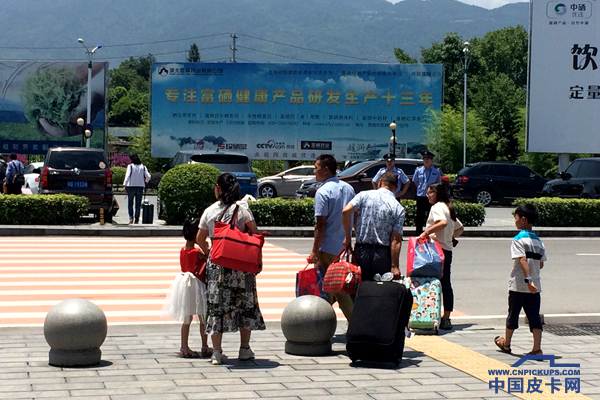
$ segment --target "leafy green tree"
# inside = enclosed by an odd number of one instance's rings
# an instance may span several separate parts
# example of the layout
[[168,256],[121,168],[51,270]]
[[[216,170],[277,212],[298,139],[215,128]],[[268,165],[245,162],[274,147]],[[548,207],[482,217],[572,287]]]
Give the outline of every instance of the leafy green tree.
[[201,58],[198,46],[194,42],[190,47],[190,49],[188,53],[187,62],[200,62]]
[[161,172],[163,165],[167,164],[170,160],[169,158],[155,158],[151,157],[151,133],[150,131],[147,116],[144,120],[144,125],[137,129],[135,135],[129,135],[128,140],[130,143],[129,149],[131,153],[138,153],[140,159],[150,172]]
[[[423,124],[423,128],[426,133],[428,142],[427,144],[429,149],[436,154],[436,162],[440,164],[444,173],[455,173],[462,168],[463,160],[463,115],[461,111],[448,106],[441,112],[431,109],[427,111],[427,120]],[[486,148],[486,130],[474,109],[467,111],[467,163],[481,161],[484,159]]]
[[523,116],[520,110],[525,104],[525,91],[521,88],[517,88],[512,80],[505,74],[491,72],[485,75],[476,77],[472,84],[475,88],[473,96],[473,104],[487,131],[488,142],[486,160],[506,160],[515,161],[519,154],[519,135],[523,121]]
[[[462,104],[463,100],[463,85],[464,55],[463,51],[464,47],[464,40],[454,32],[446,34],[442,43],[438,42],[433,43],[429,48],[421,47],[421,56],[420,61],[424,64],[443,64],[444,68],[444,104],[456,108]],[[468,70],[469,75],[473,74],[477,74],[480,68],[480,64],[478,55],[470,50],[470,64]]]
[[514,82],[515,86],[519,88],[525,88],[527,83],[528,49],[528,34],[524,27],[519,25],[515,27],[508,27],[487,33],[482,39],[474,43],[473,50],[478,54],[481,59],[483,69],[487,72],[501,73],[505,75]]
[[396,58],[400,64],[415,64],[419,61],[406,53],[400,48],[394,48],[394,54]]

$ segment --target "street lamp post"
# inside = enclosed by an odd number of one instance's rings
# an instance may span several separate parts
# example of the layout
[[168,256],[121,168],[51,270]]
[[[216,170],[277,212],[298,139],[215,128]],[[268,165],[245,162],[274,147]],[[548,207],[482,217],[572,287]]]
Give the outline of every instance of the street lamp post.
[[465,40],[463,49],[464,59],[464,67],[463,71],[464,75],[464,88],[463,111],[463,169],[466,165],[466,127],[467,105],[467,72],[469,61],[468,52],[469,42]]
[[396,153],[396,136],[395,131],[397,126],[394,120],[392,122],[389,126],[391,130],[393,135],[390,139],[390,141],[392,145],[392,153],[395,159]]
[[[87,92],[87,126],[89,127],[92,122],[91,119],[91,91],[92,69],[92,57],[96,50],[97,50],[103,46],[98,45],[90,51],[85,44],[83,39],[79,37],[78,41],[86,50],[88,57],[88,69]],[[86,138],[86,147],[89,148],[90,146],[90,141],[91,131],[88,133],[86,128],[85,136]]]

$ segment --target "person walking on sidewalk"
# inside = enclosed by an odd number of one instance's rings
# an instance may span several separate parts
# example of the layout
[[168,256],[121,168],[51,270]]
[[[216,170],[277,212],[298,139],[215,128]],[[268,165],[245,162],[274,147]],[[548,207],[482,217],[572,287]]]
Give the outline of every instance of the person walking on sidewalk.
[[436,182],[441,182],[441,173],[438,168],[432,166],[434,154],[426,150],[421,153],[424,165],[416,168],[412,180],[417,185],[416,194],[416,235],[419,236],[423,231],[423,227],[430,212],[431,206],[427,196],[427,191],[430,184]]
[[[127,166],[125,178],[123,183],[123,187],[128,196],[128,204],[129,224],[133,223],[138,224],[139,220],[142,198],[144,188],[151,177],[146,167],[142,164],[137,152],[130,155],[132,163]],[[135,213],[133,208],[134,202],[135,200]]]
[[511,257],[513,261],[513,267],[509,278],[508,313],[506,324],[505,337],[496,336],[494,341],[503,353],[511,353],[511,340],[515,329],[519,327],[519,315],[522,309],[524,310],[529,322],[529,327],[533,337],[533,349],[527,355],[542,355],[541,342],[543,328],[540,315],[541,297],[541,283],[540,272],[547,260],[545,246],[532,229],[538,217],[538,212],[532,204],[522,204],[514,212],[515,225],[520,231],[518,235],[514,237],[511,246]]
[[362,280],[373,280],[374,275],[378,273],[382,275],[387,272],[391,272],[396,280],[400,277],[399,260],[405,216],[405,211],[393,194],[398,181],[397,176],[392,172],[385,172],[381,177],[378,183],[378,190],[362,191],[343,208],[342,219],[345,232],[344,246],[351,246],[351,214],[357,212],[357,222],[356,243],[354,253],[362,272]]
[[451,270],[453,243],[453,238],[459,237],[463,233],[464,229],[463,225],[457,217],[454,207],[450,201],[446,187],[441,181],[430,184],[427,193],[428,200],[432,206],[428,217],[426,230],[419,235],[420,240],[427,240],[431,239],[439,243],[442,248],[444,255],[443,275],[440,281],[442,287],[443,305],[444,311],[440,325],[440,329],[448,330],[452,329],[450,317],[453,310],[454,302],[454,297],[451,282]]
[[230,269],[213,263],[210,258],[207,237],[213,238],[214,232],[214,226],[217,221],[231,221],[237,208],[235,226],[243,232],[259,233],[252,213],[246,206],[246,203],[240,202],[240,186],[235,176],[229,173],[224,173],[218,177],[214,191],[218,201],[206,208],[201,217],[199,229],[196,240],[204,254],[209,254],[206,269],[207,301],[206,334],[211,335],[214,351],[211,359],[213,365],[221,365],[225,357],[222,351],[222,339],[223,333],[240,331],[240,346],[238,360],[253,360],[255,356],[249,345],[252,330],[265,330],[266,326],[259,307],[256,285],[256,275],[252,273]]
[[10,160],[7,165],[6,174],[4,180],[4,184],[7,188],[7,194],[12,194],[16,195],[21,194],[21,188],[24,183],[24,167],[22,163],[17,159],[17,153],[10,153]]
[[380,169],[375,176],[372,181],[373,189],[378,189],[378,183],[381,176],[383,174],[386,172],[392,172],[397,175],[398,179],[397,187],[394,192],[395,198],[401,198],[406,192],[409,186],[409,179],[406,175],[403,170],[395,167],[395,156],[390,153],[383,155],[385,162],[386,167]]
[[[325,271],[343,249],[343,243],[345,235],[342,223],[342,208],[355,197],[354,189],[347,183],[339,180],[336,176],[337,163],[334,157],[328,154],[323,154],[316,158],[314,172],[317,181],[325,183],[317,191],[315,195],[314,208],[316,220],[313,247],[307,261],[323,268]],[[353,303],[350,294],[328,294],[329,301],[331,305],[337,301],[345,317],[349,321],[352,313]]]

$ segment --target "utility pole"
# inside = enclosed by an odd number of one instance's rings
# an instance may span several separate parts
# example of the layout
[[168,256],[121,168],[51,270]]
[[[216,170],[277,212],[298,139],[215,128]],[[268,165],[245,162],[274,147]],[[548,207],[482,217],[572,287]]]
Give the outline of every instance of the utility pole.
[[233,45],[229,48],[231,49],[233,53],[233,58],[232,56],[231,62],[236,63],[236,52],[237,50],[236,45],[236,41],[237,37],[235,33],[230,34],[230,36],[233,40]]

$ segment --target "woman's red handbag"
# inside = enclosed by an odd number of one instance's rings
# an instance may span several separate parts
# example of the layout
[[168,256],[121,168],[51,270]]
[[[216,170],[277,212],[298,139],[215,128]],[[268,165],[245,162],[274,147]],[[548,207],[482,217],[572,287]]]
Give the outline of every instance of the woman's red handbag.
[[[327,268],[323,282],[323,289],[325,292],[339,294],[355,294],[361,281],[361,271],[359,266],[350,262],[350,255],[354,256],[350,248],[348,253],[345,248],[338,255],[332,264]],[[343,261],[344,254],[346,257],[346,261]]]
[[[262,248],[264,244],[264,236],[257,234],[253,235],[249,233],[242,232],[235,226],[235,222],[239,208],[237,205],[230,223],[224,223],[219,221],[215,222],[210,258],[212,263],[231,269],[253,273],[257,273],[262,259]],[[220,220],[225,213],[226,209],[221,216]]]

